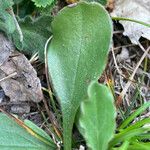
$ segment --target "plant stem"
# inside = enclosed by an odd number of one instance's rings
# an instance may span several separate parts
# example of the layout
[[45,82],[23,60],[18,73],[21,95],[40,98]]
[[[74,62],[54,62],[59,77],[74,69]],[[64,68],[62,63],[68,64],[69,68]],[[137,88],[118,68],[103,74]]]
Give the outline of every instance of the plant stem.
[[128,21],[133,22],[146,26],[150,28],[150,24],[148,23],[147,23],[137,20],[129,18],[119,17],[112,17],[111,16],[112,20],[117,20]]

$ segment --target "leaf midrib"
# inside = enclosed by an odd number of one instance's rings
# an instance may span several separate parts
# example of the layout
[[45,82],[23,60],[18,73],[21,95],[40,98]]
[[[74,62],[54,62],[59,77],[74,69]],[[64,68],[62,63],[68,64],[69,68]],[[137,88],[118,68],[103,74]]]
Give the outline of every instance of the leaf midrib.
[[79,53],[78,51],[79,56],[77,60],[76,68],[75,75],[73,79],[73,90],[71,95],[71,99],[72,101],[75,95],[76,90],[75,92],[76,87],[75,89],[77,78],[77,76],[79,71],[79,67],[80,63],[79,64],[81,57],[81,52],[83,45],[83,20],[82,22],[83,18],[83,12],[81,8],[80,7],[81,13],[80,17],[81,15],[81,20],[80,18],[81,22],[81,25],[79,29],[81,29],[81,30],[80,34],[81,32],[80,36],[81,34],[80,39],[81,39],[80,42],[81,40],[80,44]]

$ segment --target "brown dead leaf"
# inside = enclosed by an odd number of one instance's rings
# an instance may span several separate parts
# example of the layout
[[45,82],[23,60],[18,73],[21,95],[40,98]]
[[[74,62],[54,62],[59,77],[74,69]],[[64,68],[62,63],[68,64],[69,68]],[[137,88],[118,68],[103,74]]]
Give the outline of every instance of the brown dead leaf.
[[[6,96],[7,95],[10,99],[10,101],[14,102],[27,101],[39,102],[42,100],[43,96],[41,89],[41,84],[39,79],[35,70],[30,63],[26,57],[22,54],[16,51],[15,52],[11,52],[11,56],[7,51],[6,53],[4,48],[1,48],[1,52],[4,52],[6,57],[6,59],[3,54],[3,62],[1,59],[0,74],[0,85],[4,91]],[[5,41],[8,42],[6,41],[3,36],[3,40],[0,39],[0,44],[1,42],[4,46]],[[15,72],[17,73],[13,76],[9,78],[6,78],[9,76]],[[8,46],[9,47],[10,47],[9,43]],[[1,80],[4,79],[6,80]]]
[[[120,17],[132,19],[144,22],[148,24],[150,24],[150,0],[115,0],[115,6],[113,11],[111,14],[111,16],[116,17]],[[143,37],[149,40],[150,40],[150,28],[146,26],[142,25],[138,23],[126,21],[118,21],[123,25],[124,29],[124,33],[122,33],[126,36],[128,36],[133,44],[138,44],[139,42],[140,37]]]

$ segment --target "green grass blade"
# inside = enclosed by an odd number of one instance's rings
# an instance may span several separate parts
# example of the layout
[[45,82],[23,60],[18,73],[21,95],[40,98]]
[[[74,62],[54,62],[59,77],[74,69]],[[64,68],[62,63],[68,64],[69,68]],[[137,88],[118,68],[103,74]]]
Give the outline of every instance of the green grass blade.
[[134,142],[132,146],[131,144],[128,149],[129,150],[150,150],[150,143],[136,142]]
[[110,148],[116,145],[117,144],[118,144],[128,139],[132,139],[131,138],[139,135],[145,132],[150,130],[150,129],[146,128],[140,128],[132,130],[131,130],[127,132],[123,133],[122,132],[118,134],[115,135],[115,136],[109,144],[109,148]]
[[123,122],[118,129],[119,129],[119,130],[124,128],[130,124],[130,122],[131,122],[139,115],[144,111],[150,106],[150,102],[148,102],[144,104],[133,113],[125,120]]
[[131,125],[124,130],[125,131],[131,131],[129,130],[135,129],[141,127],[146,124],[149,123],[150,123],[150,118],[146,118],[137,122],[132,125]]

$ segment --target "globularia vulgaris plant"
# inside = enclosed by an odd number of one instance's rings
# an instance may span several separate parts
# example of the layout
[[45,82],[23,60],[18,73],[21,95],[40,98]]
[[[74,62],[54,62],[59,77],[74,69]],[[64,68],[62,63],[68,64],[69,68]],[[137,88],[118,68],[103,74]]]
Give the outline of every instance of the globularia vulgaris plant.
[[102,73],[104,69],[106,63],[108,51],[110,46],[110,42],[112,37],[112,25],[111,20],[108,14],[104,8],[100,4],[96,3],[89,3],[81,2],[72,7],[67,7],[60,11],[52,23],[52,29],[53,37],[49,45],[48,50],[48,61],[49,73],[54,91],[60,101],[63,117],[63,125],[64,145],[64,149],[68,150],[71,149],[72,129],[76,113],[82,100],[87,97],[87,88],[89,84],[92,80],[97,80]]
[[[80,2],[73,5],[67,6],[58,12],[57,16],[55,16],[51,24],[51,17],[47,16],[42,17],[33,22],[29,16],[19,22],[24,38],[20,42],[20,36],[13,23],[13,28],[9,28],[10,31],[4,29],[3,31],[9,33],[13,39],[15,44],[18,48],[22,48],[26,50],[33,46],[36,50],[39,46],[40,50],[42,45],[48,38],[52,32],[53,35],[51,40],[48,45],[46,57],[48,64],[49,76],[51,80],[53,90],[61,106],[63,122],[63,145],[61,148],[65,150],[72,150],[72,128],[75,123],[85,140],[88,148],[94,150],[121,149],[124,150],[130,148],[137,148],[140,141],[149,137],[149,135],[143,133],[148,133],[149,129],[141,127],[150,120],[149,119],[138,122],[132,126],[127,127],[132,120],[144,109],[146,109],[149,103],[145,105],[135,114],[122,124],[118,130],[118,134],[115,134],[115,120],[116,114],[113,97],[108,87],[97,82],[103,71],[107,62],[107,55],[109,50],[112,37],[112,22],[106,10],[100,4],[93,2]],[[9,117],[1,113],[0,116],[0,149],[23,150],[54,150],[59,148],[55,140],[55,143],[50,136],[34,124],[27,120],[23,122],[13,116]],[[37,6],[45,6],[52,3],[54,1],[42,1],[33,0]],[[5,3],[3,11],[8,7],[12,7],[12,3]],[[28,44],[30,40],[30,35],[34,36],[34,44]],[[6,22],[0,22],[0,28],[4,26]],[[51,25],[51,29],[47,28],[48,20]],[[147,148],[148,145],[143,144],[140,146]],[[44,23],[44,29],[42,28],[41,19]],[[33,25],[37,27],[35,31]],[[1,10],[0,14],[4,14]],[[11,19],[9,21],[15,23]]]

